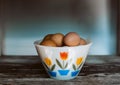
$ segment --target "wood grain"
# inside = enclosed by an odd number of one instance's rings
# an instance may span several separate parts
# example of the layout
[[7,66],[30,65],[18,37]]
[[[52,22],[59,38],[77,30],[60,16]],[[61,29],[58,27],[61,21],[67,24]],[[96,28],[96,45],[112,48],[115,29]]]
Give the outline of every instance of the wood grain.
[[47,84],[52,85],[120,85],[120,58],[118,57],[112,56],[114,57],[106,56],[88,56],[88,57],[85,64],[84,65],[78,77],[72,80],[64,81],[60,81],[49,78],[49,77],[44,68],[38,56],[29,56],[27,57],[23,56],[19,57],[15,56],[15,57],[10,56],[8,57],[2,57],[0,60],[0,85],[49,85]]

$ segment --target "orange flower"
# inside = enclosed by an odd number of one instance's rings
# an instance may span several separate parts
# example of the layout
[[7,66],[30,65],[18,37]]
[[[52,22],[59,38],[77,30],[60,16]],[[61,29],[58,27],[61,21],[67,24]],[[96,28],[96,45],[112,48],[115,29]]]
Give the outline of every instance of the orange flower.
[[82,57],[79,57],[78,59],[77,57],[76,64],[79,65],[82,63],[83,58]]
[[60,52],[60,57],[62,60],[66,60],[68,57],[68,52]]
[[48,66],[50,67],[52,64],[52,62],[50,58],[46,57],[44,60],[44,61],[47,65]]

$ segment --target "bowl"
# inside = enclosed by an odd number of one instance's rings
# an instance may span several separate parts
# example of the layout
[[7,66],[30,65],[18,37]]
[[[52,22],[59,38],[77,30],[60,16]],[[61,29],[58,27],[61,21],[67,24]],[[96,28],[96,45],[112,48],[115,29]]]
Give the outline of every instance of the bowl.
[[78,76],[79,72],[81,71],[82,67],[84,64],[89,51],[89,49],[92,44],[91,42],[87,41],[87,44],[86,45],[82,45],[71,47],[66,46],[60,47],[55,47],[45,46],[38,44],[42,41],[40,40],[38,40],[34,42],[34,44],[36,48],[38,55],[39,55],[43,65],[45,68],[49,76],[54,79],[61,80],[68,80],[73,79]]

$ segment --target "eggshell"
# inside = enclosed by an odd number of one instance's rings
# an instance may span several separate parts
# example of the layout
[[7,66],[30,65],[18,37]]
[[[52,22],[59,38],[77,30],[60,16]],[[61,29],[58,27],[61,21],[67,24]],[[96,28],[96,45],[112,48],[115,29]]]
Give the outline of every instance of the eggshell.
[[78,34],[75,32],[70,32],[66,34],[63,40],[64,44],[68,46],[76,46],[80,44],[80,38],[79,34]]
[[55,33],[57,34],[53,34],[50,39],[55,42],[58,47],[62,46],[63,42],[64,35],[61,33]]
[[82,38],[80,40],[80,45],[84,45],[87,44],[86,40]]
[[46,40],[51,38],[53,34],[47,34],[44,38],[43,40]]
[[57,46],[55,42],[49,39],[45,40],[43,40],[40,44],[40,45],[49,46],[56,47]]

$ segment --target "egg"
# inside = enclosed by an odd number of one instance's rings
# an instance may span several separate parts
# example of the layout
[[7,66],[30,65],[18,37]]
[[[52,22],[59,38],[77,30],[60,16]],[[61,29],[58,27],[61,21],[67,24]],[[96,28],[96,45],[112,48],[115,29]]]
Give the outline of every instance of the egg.
[[63,42],[64,34],[60,33],[56,33],[52,35],[50,39],[55,42],[58,47],[62,46]]
[[86,40],[82,38],[80,40],[80,45],[84,45],[87,44]]
[[46,40],[51,38],[53,34],[47,34],[44,38],[43,40]]
[[42,45],[47,46],[56,47],[57,46],[55,42],[49,39],[45,40],[44,40],[39,44]]
[[80,44],[80,38],[79,34],[78,34],[75,32],[70,32],[66,34],[63,40],[64,44],[68,46],[76,46]]

